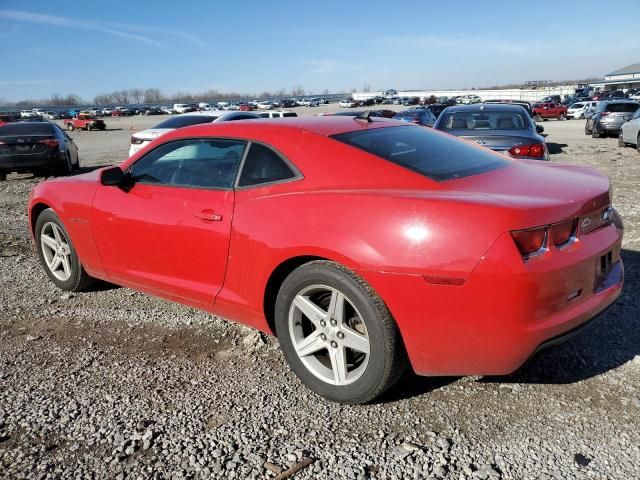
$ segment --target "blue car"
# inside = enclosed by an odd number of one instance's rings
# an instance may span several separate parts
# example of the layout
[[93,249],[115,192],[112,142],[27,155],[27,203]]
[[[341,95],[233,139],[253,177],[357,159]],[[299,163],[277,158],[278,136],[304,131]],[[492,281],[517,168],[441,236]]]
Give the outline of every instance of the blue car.
[[411,109],[399,113],[393,117],[394,119],[411,122],[417,124],[424,126],[431,127],[435,124],[436,120],[436,116],[429,110],[425,109]]

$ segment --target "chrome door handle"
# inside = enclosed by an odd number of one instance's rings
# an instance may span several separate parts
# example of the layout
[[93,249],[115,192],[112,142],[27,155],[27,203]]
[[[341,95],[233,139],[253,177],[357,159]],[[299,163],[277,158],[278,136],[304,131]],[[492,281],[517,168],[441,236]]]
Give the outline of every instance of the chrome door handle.
[[202,211],[194,214],[196,217],[202,220],[207,221],[220,221],[222,220],[222,216],[218,214],[217,214],[212,210],[204,210]]

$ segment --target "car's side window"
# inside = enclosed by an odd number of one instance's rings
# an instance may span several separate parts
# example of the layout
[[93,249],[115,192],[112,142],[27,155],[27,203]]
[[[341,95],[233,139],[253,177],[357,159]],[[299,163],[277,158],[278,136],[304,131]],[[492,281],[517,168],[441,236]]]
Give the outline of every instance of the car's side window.
[[220,139],[192,139],[166,143],[153,150],[143,157],[132,166],[130,172],[132,179],[136,182],[141,183],[200,188],[232,188],[235,177],[246,145],[244,141]]
[[256,185],[295,178],[296,174],[292,169],[278,154],[271,149],[263,145],[256,143],[252,143],[245,159],[240,177],[238,183],[238,187],[243,187]]

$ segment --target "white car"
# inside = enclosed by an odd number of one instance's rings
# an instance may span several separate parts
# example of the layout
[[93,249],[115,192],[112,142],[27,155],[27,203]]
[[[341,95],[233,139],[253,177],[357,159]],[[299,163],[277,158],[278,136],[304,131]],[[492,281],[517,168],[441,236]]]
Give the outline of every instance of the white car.
[[229,107],[229,102],[222,101],[218,101],[216,105],[218,110],[227,110],[227,107]]
[[173,105],[173,111],[179,114],[182,114],[195,111],[196,110],[192,104],[180,103],[178,103]]
[[161,106],[160,109],[163,113],[168,114],[173,114],[174,112],[172,108],[173,107],[167,106]]
[[567,111],[567,118],[579,119],[583,119],[587,117],[592,111],[594,111],[599,103],[599,101],[587,101],[577,102],[570,106]]
[[59,116],[56,112],[52,111],[47,111],[42,114],[42,118],[46,120],[54,120],[59,118]]
[[467,95],[462,97],[460,103],[465,104],[474,104],[479,103],[481,102],[481,98],[479,96],[475,95]]
[[215,110],[214,106],[208,103],[202,102],[201,101],[198,105],[199,108],[205,110],[209,111],[210,110]]
[[149,129],[140,131],[132,135],[129,156],[131,156],[157,138],[175,129],[197,124],[251,119],[258,119],[262,118],[258,114],[251,112],[227,112],[219,110],[212,110],[210,111],[205,111],[182,114],[169,118]]
[[108,107],[104,107],[101,111],[102,115],[107,116],[111,116],[114,110],[114,107],[109,107],[109,106]]
[[20,113],[20,117],[24,119],[33,118],[35,118],[39,115],[32,110],[22,110]]
[[229,111],[235,111],[239,110],[239,108],[238,104],[234,103],[229,103],[229,104],[223,107],[222,106],[222,110]]
[[257,106],[259,110],[269,110],[273,108],[273,106],[272,102],[266,101],[262,101],[258,103]]
[[354,100],[350,99],[344,99],[339,102],[339,106],[342,108],[352,108],[356,106],[357,104]]
[[298,116],[296,112],[283,110],[269,110],[271,111],[261,112],[257,114],[262,118],[277,118],[292,117],[296,117]]

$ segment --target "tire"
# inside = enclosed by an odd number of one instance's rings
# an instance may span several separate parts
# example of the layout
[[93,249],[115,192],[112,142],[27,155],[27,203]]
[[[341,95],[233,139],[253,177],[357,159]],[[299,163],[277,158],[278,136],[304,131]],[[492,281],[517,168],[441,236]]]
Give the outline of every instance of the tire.
[[543,120],[540,114],[536,114],[535,117],[535,121],[538,122],[542,122]]
[[[288,364],[301,381],[311,390],[326,398],[340,403],[359,404],[370,402],[390,388],[402,375],[407,365],[404,347],[395,322],[383,301],[363,279],[344,267],[330,261],[313,261],[294,270],[283,282],[276,301],[275,314],[276,333]],[[334,299],[343,298],[343,314],[329,315]],[[312,323],[297,305],[302,301],[303,306],[319,315]],[[308,353],[299,355],[295,345],[300,349],[301,343],[315,337],[315,342],[308,342]],[[341,357],[346,363],[344,369],[335,368]]]
[[626,144],[623,139],[623,134],[621,129],[618,134],[618,146],[621,147],[626,147]]
[[60,170],[60,175],[68,176],[72,174],[74,169],[73,170],[73,165],[70,158],[69,154],[67,152],[66,161],[65,163]]
[[640,154],[640,134],[638,134],[638,136],[636,140],[636,149]]
[[70,131],[74,131],[74,127],[72,123],[68,123],[67,126],[67,130]]
[[91,130],[91,124],[89,123],[87,123],[85,127],[87,132]]
[[[40,261],[51,281],[59,288],[66,291],[81,291],[86,289],[94,283],[95,279],[88,275],[81,264],[69,235],[60,219],[52,209],[46,209],[36,218],[35,231],[36,247]],[[56,255],[63,255],[66,260],[59,262],[59,266],[55,267],[53,260]],[[52,248],[53,244],[59,249],[57,254]],[[43,241],[43,236],[48,237],[48,243]]]
[[557,120],[560,121],[566,120],[566,117],[564,113],[562,113],[558,116]]

